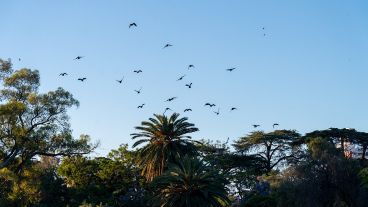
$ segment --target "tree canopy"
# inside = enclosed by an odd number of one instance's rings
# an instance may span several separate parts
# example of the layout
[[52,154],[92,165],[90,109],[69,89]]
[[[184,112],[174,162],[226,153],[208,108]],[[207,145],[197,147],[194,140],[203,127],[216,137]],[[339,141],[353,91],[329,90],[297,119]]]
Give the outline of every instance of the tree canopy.
[[194,145],[190,140],[191,138],[188,134],[198,131],[194,124],[187,122],[187,117],[179,118],[179,113],[173,113],[170,117],[154,114],[154,118],[149,118],[149,121],[143,121],[140,126],[134,127],[141,132],[131,134],[133,139],[141,138],[133,144],[133,148],[144,143],[149,143],[139,150],[138,155],[138,163],[142,168],[142,173],[150,182],[155,177],[163,174],[169,162],[174,162],[177,157],[181,157],[187,154],[196,154],[196,149]]
[[13,70],[11,62],[9,61],[0,60],[0,76],[3,87],[0,91],[0,169],[9,166],[16,158],[20,165],[38,155],[47,156],[57,156],[64,155],[85,154],[89,153],[96,147],[90,143],[89,136],[84,135],[77,139],[72,138],[67,110],[71,107],[79,105],[79,102],[74,98],[72,94],[61,88],[45,93],[39,93],[38,89],[40,85],[40,77],[38,71],[24,68],[19,70]]

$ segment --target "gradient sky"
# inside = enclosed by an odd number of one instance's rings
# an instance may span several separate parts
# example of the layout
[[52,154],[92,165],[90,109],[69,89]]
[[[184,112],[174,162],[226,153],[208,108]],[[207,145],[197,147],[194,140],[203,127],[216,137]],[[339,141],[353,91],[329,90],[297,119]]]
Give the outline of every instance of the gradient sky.
[[[332,127],[349,127],[368,132],[368,80],[368,1],[312,0],[297,1],[293,0],[214,1],[206,0],[170,1],[74,0],[52,1],[47,0],[27,1],[1,1],[0,58],[12,58],[15,69],[26,67],[39,70],[41,75],[41,92],[55,89],[60,86],[70,91],[81,103],[80,107],[69,111],[74,135],[89,134],[93,139],[102,141],[97,154],[102,155],[124,143],[133,144],[130,136],[136,126],[156,113],[162,113],[167,106],[187,117],[201,130],[192,137],[218,140],[235,139],[253,130],[251,124],[261,124],[261,129],[267,131],[272,130],[272,124],[277,121],[282,129],[297,129],[300,133]],[[207,102],[212,102],[220,106],[220,115],[216,116],[212,110],[202,106]],[[163,101],[176,95],[178,99],[169,104]],[[130,22],[137,22],[138,28],[127,29]],[[124,76],[125,80],[120,86],[115,80]],[[183,85],[193,81],[193,89],[188,89]],[[80,77],[87,77],[87,81],[83,83],[76,81]],[[71,74],[62,78],[58,76],[61,71]],[[194,111],[184,114],[183,109],[191,107]],[[144,70],[139,76],[132,72],[136,69]],[[175,79],[184,74],[188,75],[180,82]],[[142,103],[146,104],[142,111],[135,108]],[[78,55],[86,57],[79,61],[72,60]],[[142,92],[139,96],[132,90],[142,88]],[[230,74],[226,69],[232,67],[238,68]],[[161,49],[167,42],[175,46]],[[195,65],[195,69],[187,70],[189,64]],[[232,106],[240,110],[230,112]]]

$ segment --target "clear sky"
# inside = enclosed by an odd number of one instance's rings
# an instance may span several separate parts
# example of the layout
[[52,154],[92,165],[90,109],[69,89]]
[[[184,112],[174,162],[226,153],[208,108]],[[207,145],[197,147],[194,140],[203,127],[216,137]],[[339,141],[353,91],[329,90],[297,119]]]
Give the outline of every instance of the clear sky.
[[[130,136],[136,126],[156,113],[162,113],[167,106],[187,117],[201,130],[192,137],[218,140],[235,139],[253,130],[251,124],[261,124],[260,130],[270,131],[274,122],[280,123],[280,128],[295,129],[302,133],[332,127],[349,127],[368,132],[368,80],[368,1],[326,0],[287,0],[228,0],[220,1],[206,0],[170,1],[74,0],[52,1],[47,0],[27,1],[0,1],[0,58],[12,58],[16,69],[24,67],[39,70],[41,75],[41,92],[55,89],[60,86],[70,91],[81,103],[80,107],[69,111],[74,135],[89,134],[95,140],[101,140],[101,146],[96,152],[102,155],[124,143],[133,144]],[[220,109],[220,116],[213,113],[217,108],[211,109],[202,106],[207,102],[215,103]],[[171,103],[163,102],[172,95],[179,98]],[[128,24],[135,21],[139,27],[129,29]],[[88,77],[84,84],[76,80],[80,77]],[[133,90],[142,87],[142,93],[138,96]],[[192,108],[194,112],[182,113],[186,107]],[[59,72],[68,72],[69,76],[59,77]],[[132,72],[139,68],[144,72],[137,75]],[[136,107],[143,103],[147,104],[141,111]],[[125,76],[121,85],[114,81]],[[72,60],[77,56],[85,56],[80,61]],[[193,86],[190,90],[184,85],[191,82]],[[231,74],[225,69],[237,67]],[[189,64],[195,65],[195,69],[187,70]],[[230,112],[230,107],[238,107],[237,111]],[[162,49],[169,42],[173,47]],[[185,74],[183,81],[175,80]]]

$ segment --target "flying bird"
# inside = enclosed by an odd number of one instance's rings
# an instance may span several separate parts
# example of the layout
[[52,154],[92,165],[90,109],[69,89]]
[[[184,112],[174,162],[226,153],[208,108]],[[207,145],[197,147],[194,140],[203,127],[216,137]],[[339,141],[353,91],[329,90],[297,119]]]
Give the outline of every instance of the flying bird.
[[137,24],[134,22],[129,24],[129,28],[133,27],[131,26],[137,27]]
[[64,73],[60,73],[59,76],[64,76],[69,75],[67,73],[63,72]]
[[168,107],[166,108],[165,109],[163,113],[164,115],[168,110],[172,110]]
[[170,44],[166,44],[163,48],[164,49],[168,47],[174,46]]
[[82,82],[86,80],[88,78],[82,77],[84,78],[78,78],[77,80],[81,81]]
[[233,68],[225,69],[230,72],[231,72],[236,69],[235,67]]
[[138,94],[142,93],[141,92],[142,87],[138,90],[133,90]]
[[83,58],[85,56],[78,56],[73,60],[79,60]]
[[21,61],[21,58],[18,58],[18,61]]
[[212,107],[217,106],[215,104],[207,103],[203,106],[207,106]]
[[192,111],[192,109],[188,108],[183,111],[186,112]]
[[220,114],[220,109],[219,107],[217,111],[214,111],[215,114],[218,115]]
[[279,126],[279,124],[278,123],[274,123],[273,125],[273,129],[275,126]]
[[124,78],[124,76],[122,79],[118,80],[115,80],[120,84],[123,82]]
[[261,125],[255,124],[251,126],[254,126],[252,127],[256,128],[260,126]]
[[134,70],[133,72],[138,73],[136,74],[141,73],[144,71],[140,70]]
[[186,86],[190,89],[192,87],[192,83],[184,85]]
[[237,108],[236,107],[232,107],[230,110],[230,111],[237,110]]
[[195,66],[191,64],[188,66],[188,69],[193,68],[195,68]]
[[142,107],[146,104],[141,104],[143,105],[140,105],[136,108],[144,108]]
[[170,102],[177,98],[178,97],[172,97],[168,99],[167,98],[166,102]]
[[183,78],[187,75],[183,75],[176,80],[178,81],[183,80]]

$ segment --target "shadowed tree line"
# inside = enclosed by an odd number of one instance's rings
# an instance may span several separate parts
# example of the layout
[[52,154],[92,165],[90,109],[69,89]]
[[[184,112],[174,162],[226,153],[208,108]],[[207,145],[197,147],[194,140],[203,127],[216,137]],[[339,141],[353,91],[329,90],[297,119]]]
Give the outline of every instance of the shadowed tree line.
[[[368,145],[368,134],[347,128],[341,129],[333,128],[311,132],[303,135],[294,130],[254,131],[240,137],[232,143],[215,141],[209,139],[193,140],[190,135],[200,130],[186,118],[176,113],[167,116],[156,114],[136,127],[136,132],[131,135],[135,142],[131,148],[124,144],[104,157],[91,157],[91,153],[99,145],[90,142],[89,135],[81,135],[78,139],[72,136],[67,112],[69,108],[79,105],[78,101],[68,92],[61,88],[44,93],[39,93],[40,79],[38,71],[27,69],[13,70],[10,61],[0,60],[0,78],[3,86],[0,91],[0,206],[123,206],[191,207],[260,206],[307,206],[335,207],[340,206],[368,206],[368,167],[365,155]],[[349,151],[352,146],[360,153],[356,158]]]

